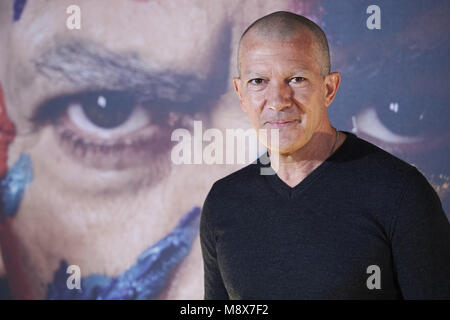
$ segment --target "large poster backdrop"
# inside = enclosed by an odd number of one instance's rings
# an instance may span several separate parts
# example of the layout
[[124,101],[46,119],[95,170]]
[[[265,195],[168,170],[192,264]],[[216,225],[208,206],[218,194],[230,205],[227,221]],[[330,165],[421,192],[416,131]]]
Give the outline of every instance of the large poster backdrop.
[[[416,166],[424,173],[440,196],[446,213],[450,213],[449,182],[449,45],[449,27],[450,5],[448,1],[280,0],[269,1],[191,0],[156,1],[134,0],[0,0],[0,156],[1,198],[0,226],[2,297],[64,299],[203,299],[203,274],[198,232],[201,206],[213,182],[245,165],[241,163],[229,164],[175,164],[171,158],[171,151],[178,143],[171,138],[174,131],[183,128],[194,134],[194,120],[202,129],[215,128],[224,133],[226,129],[249,129],[250,125],[233,91],[231,78],[236,75],[236,48],[240,35],[252,21],[273,11],[286,10],[302,14],[317,22],[324,30],[330,43],[332,70],[341,72],[342,82],[336,99],[329,109],[332,124],[340,130],[351,131]],[[193,136],[192,142],[204,148],[209,142]]]

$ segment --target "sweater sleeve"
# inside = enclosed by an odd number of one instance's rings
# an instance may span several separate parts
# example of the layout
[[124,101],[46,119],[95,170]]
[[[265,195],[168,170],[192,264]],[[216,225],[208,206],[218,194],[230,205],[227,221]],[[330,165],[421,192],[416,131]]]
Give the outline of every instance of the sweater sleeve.
[[216,240],[212,225],[213,221],[212,212],[209,205],[211,191],[203,205],[200,223],[200,238],[204,270],[204,300],[225,300],[229,299],[228,294],[225,288],[220,271],[216,251]]
[[404,299],[450,299],[450,224],[443,210],[439,197],[426,179],[417,169],[413,168],[407,178],[403,195],[398,204],[391,230],[392,251],[395,270],[397,275],[398,283]]

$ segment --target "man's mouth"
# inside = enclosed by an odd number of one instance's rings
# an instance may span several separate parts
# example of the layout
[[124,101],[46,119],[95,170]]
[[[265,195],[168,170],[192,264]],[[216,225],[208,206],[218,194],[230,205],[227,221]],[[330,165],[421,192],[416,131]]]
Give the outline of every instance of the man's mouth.
[[293,119],[291,120],[279,120],[267,121],[263,124],[266,125],[268,125],[273,127],[282,128],[292,125],[296,123],[300,123],[302,121],[297,119]]

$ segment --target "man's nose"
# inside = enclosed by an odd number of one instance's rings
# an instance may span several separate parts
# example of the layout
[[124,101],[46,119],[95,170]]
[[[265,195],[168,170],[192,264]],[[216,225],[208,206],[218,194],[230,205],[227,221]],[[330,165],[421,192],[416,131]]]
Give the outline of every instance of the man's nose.
[[288,84],[271,81],[269,84],[266,101],[267,106],[275,111],[279,111],[292,105],[292,98],[291,100],[292,92],[292,88]]

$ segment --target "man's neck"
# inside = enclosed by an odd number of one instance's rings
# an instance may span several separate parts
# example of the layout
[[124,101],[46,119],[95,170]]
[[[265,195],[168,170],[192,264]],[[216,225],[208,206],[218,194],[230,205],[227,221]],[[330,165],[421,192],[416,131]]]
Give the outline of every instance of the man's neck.
[[297,185],[304,179],[316,168],[328,158],[342,143],[345,139],[345,135],[341,133],[336,141],[337,133],[330,125],[329,129],[315,132],[312,137],[306,145],[290,154],[278,154],[278,170],[275,170],[272,159],[276,161],[269,151],[272,166],[281,180],[291,187],[293,187]]

